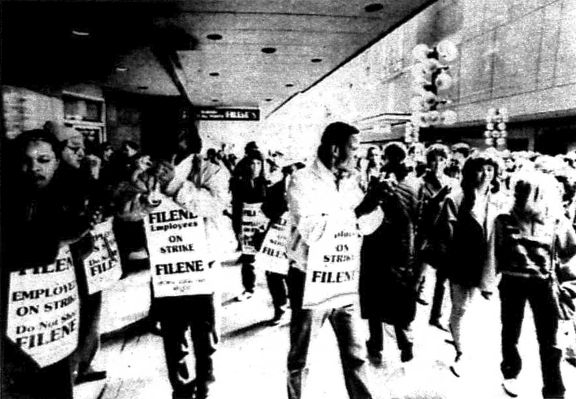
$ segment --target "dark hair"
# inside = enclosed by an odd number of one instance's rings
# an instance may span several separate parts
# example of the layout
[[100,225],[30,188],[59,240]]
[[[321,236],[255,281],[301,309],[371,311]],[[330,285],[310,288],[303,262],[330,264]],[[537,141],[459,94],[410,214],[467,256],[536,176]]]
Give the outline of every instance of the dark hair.
[[350,136],[360,133],[358,129],[352,126],[342,122],[335,122],[328,125],[325,129],[322,135],[321,141],[321,145],[326,145],[328,146],[335,145],[341,148],[342,147],[347,144]]
[[465,158],[469,157],[471,153],[471,146],[466,143],[456,143],[458,144],[454,144],[451,148],[452,153],[458,153],[462,154]]
[[495,193],[499,191],[500,185],[498,179],[499,165],[495,158],[485,154],[483,154],[468,159],[464,165],[462,172],[462,178],[461,185],[464,196],[462,204],[463,209],[470,210],[475,202],[475,188],[476,173],[485,165],[489,165],[494,167],[494,176],[491,185],[491,192]]
[[125,140],[122,142],[122,146],[126,146],[138,152],[140,150],[140,146],[135,142],[131,140]]
[[331,153],[331,147],[334,146],[341,149],[347,144],[350,137],[359,133],[358,129],[352,126],[342,122],[335,122],[328,125],[325,129],[322,135],[320,145],[318,149],[318,157],[321,159],[330,159]]
[[59,142],[53,134],[45,130],[39,129],[24,131],[12,141],[12,148],[13,152],[12,155],[16,158],[16,162],[20,162],[29,144],[35,142],[45,142],[51,145],[57,159],[61,159],[61,151],[64,146],[64,143]]
[[395,164],[400,164],[406,159],[407,153],[406,147],[402,143],[396,142],[390,142],[384,147],[383,151],[383,155],[386,160],[390,163]]
[[441,156],[445,158],[448,158],[450,152],[447,146],[443,144],[436,143],[436,144],[431,145],[426,151],[426,159],[427,163],[431,163],[430,162],[433,158],[437,156]]

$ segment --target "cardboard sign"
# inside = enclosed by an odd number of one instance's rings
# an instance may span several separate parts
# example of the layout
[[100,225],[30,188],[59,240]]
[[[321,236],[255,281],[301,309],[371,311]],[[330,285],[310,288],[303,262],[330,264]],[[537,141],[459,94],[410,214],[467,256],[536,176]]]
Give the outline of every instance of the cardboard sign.
[[150,259],[153,288],[155,297],[164,297],[212,294],[215,290],[215,272],[208,263],[205,225],[202,217],[185,209],[168,198],[163,197],[160,205],[148,214],[145,219],[145,229]]
[[78,342],[79,314],[79,301],[76,277],[71,254],[68,246],[62,246],[55,262],[49,265],[10,272],[8,309],[7,336],[12,341],[26,353],[41,367],[46,367],[63,359],[76,349]]
[[339,307],[352,304],[358,295],[359,265],[360,248],[362,239],[354,225],[350,223],[336,222],[338,223],[328,223],[325,233],[319,241],[310,246],[307,267],[303,301],[303,308],[309,308]]
[[263,233],[265,229],[268,220],[261,210],[262,203],[244,203],[242,211],[241,239],[242,253],[245,254],[254,255],[258,252],[254,238],[255,233]]
[[256,260],[255,264],[259,267],[265,270],[285,275],[288,273],[289,266],[289,262],[287,254],[287,248],[290,236],[290,226],[288,222],[287,214],[284,214],[278,223],[271,224],[266,234],[261,247],[256,256]]
[[112,228],[112,217],[105,221],[96,225],[91,232],[94,238],[94,249],[90,255],[84,260],[83,264],[87,281],[88,293],[91,294],[101,291],[115,284],[122,277],[122,272],[119,253],[115,237]]

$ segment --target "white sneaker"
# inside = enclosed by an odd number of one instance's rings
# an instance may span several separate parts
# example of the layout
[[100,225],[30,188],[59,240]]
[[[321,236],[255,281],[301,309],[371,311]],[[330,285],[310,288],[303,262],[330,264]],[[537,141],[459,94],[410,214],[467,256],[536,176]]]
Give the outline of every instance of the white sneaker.
[[518,397],[520,386],[517,379],[515,378],[511,378],[509,379],[505,379],[502,384],[502,386],[505,392],[511,397]]

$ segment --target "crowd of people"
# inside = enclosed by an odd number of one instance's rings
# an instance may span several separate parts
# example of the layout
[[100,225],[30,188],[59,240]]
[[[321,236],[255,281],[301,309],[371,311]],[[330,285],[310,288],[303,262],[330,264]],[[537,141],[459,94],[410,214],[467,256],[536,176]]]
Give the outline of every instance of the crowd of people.
[[[512,397],[518,396],[517,378],[523,366],[518,346],[526,301],[532,309],[539,346],[545,398],[565,398],[565,389],[560,369],[563,353],[556,339],[561,322],[576,330],[573,314],[576,291],[576,157],[572,154],[549,156],[536,153],[473,149],[465,143],[404,146],[400,141],[371,147],[359,158],[358,129],[339,121],[326,126],[313,162],[282,162],[281,152],[264,154],[254,141],[246,144],[244,157],[238,161],[225,147],[204,151],[198,134],[183,135],[169,155],[153,158],[129,140],[116,149],[106,143],[88,153],[81,132],[48,122],[43,129],[23,132],[9,144],[3,182],[7,196],[2,205],[3,248],[2,291],[7,294],[2,316],[8,326],[3,333],[3,387],[15,397],[72,399],[74,385],[106,378],[106,372],[91,367],[99,348],[102,295],[108,285],[137,271],[150,270],[152,299],[149,317],[151,328],[162,336],[172,398],[208,398],[217,374],[212,361],[219,339],[219,293],[214,273],[225,254],[238,252],[243,290],[235,299],[240,302],[250,300],[256,288],[257,267],[263,267],[274,310],[270,325],[277,325],[290,314],[290,347],[287,357],[287,389],[289,399],[305,397],[309,349],[326,319],[336,334],[347,392],[351,398],[372,398],[366,362],[382,363],[383,323],[393,325],[402,363],[415,357],[412,323],[418,311],[431,302],[430,325],[445,331],[455,354],[450,370],[458,379],[473,365],[466,321],[475,301],[500,300],[503,389]],[[426,297],[429,276],[435,276],[432,299]],[[370,337],[363,342],[361,320],[366,318]],[[195,373],[188,369],[187,357],[192,349],[195,359]],[[447,287],[450,295],[450,315],[443,315]],[[563,356],[576,367],[574,347]],[[354,306],[359,295],[360,310]],[[186,345],[190,333],[192,348]]]

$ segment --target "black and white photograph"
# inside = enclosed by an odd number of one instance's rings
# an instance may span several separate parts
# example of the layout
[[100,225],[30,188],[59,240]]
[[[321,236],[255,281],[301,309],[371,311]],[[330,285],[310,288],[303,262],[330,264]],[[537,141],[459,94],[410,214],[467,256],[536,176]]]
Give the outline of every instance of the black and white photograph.
[[0,399],[576,399],[576,0],[0,0]]

